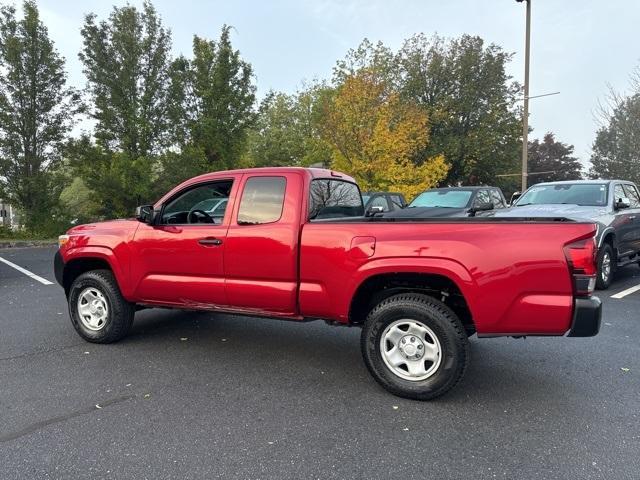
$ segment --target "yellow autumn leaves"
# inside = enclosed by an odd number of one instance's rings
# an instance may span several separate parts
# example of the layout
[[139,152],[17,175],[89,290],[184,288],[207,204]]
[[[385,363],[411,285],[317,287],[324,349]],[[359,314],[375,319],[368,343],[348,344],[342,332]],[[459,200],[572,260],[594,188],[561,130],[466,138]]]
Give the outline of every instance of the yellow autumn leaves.
[[442,155],[429,158],[420,158],[420,153],[425,150],[429,140],[429,126],[427,114],[418,106],[406,103],[371,71],[363,69],[347,78],[323,106],[323,120],[320,133],[331,149],[331,167],[355,177],[363,191],[378,190],[402,192],[409,200],[428,188],[436,186],[447,174],[449,167]]

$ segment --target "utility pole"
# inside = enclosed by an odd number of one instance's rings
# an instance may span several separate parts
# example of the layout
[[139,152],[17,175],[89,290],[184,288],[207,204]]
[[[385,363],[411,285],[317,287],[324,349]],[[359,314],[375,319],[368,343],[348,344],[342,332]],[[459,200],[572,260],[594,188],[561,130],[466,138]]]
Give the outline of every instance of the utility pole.
[[527,187],[528,139],[528,126],[529,104],[529,75],[530,53],[530,33],[531,11],[531,0],[515,0],[519,3],[526,2],[526,29],[525,52],[525,66],[524,89],[523,129],[522,163],[522,172],[521,191],[524,192]]

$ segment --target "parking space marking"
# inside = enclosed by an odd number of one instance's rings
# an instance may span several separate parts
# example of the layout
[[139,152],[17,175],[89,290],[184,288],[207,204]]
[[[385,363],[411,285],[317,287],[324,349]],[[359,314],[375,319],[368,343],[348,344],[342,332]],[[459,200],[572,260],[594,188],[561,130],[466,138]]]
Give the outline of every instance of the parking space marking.
[[624,290],[618,293],[611,296],[611,298],[620,299],[635,292],[640,290],[640,284],[635,286],[634,286]]
[[53,283],[48,280],[33,273],[11,262],[1,257],[0,258],[0,262],[1,262],[9,266],[31,278],[45,285],[53,285]]

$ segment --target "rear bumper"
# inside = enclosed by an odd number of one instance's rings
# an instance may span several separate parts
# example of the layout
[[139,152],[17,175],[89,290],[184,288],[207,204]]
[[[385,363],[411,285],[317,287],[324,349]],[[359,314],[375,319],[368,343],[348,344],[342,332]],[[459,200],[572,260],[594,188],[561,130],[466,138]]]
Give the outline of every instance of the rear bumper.
[[64,266],[64,262],[59,250],[55,252],[54,261],[54,274],[57,282],[63,287],[63,278]]
[[574,313],[571,328],[568,334],[569,337],[589,337],[597,335],[600,329],[601,322],[602,306],[600,299],[597,297],[592,297],[588,298],[578,298],[574,300]]

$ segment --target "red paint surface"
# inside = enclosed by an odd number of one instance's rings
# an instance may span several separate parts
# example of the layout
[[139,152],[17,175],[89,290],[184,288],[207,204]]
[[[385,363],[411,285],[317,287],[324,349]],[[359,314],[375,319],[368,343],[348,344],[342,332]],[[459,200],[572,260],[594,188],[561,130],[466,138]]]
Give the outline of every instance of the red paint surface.
[[[246,170],[209,174],[186,181],[157,202],[156,208],[185,187],[206,181],[233,177],[234,183],[225,218],[221,225],[150,226],[134,220],[123,220],[79,226],[69,230],[70,240],[61,250],[65,262],[88,257],[101,258],[109,263],[124,295],[129,301],[147,304],[234,311],[261,315],[295,318],[314,317],[347,322],[352,299],[358,287],[371,276],[392,273],[420,273],[442,275],[455,283],[465,297],[479,334],[533,334],[562,335],[570,328],[573,304],[572,281],[562,247],[579,238],[595,234],[595,225],[583,223],[543,223],[492,221],[481,222],[395,223],[362,222],[358,223],[308,222],[306,218],[309,181],[314,177],[331,177],[332,172],[316,169],[279,168]],[[285,203],[280,221],[263,225],[237,225],[238,198],[247,179],[254,176],[282,176],[286,178]],[[203,246],[197,241],[211,236],[223,240],[220,246]]]

